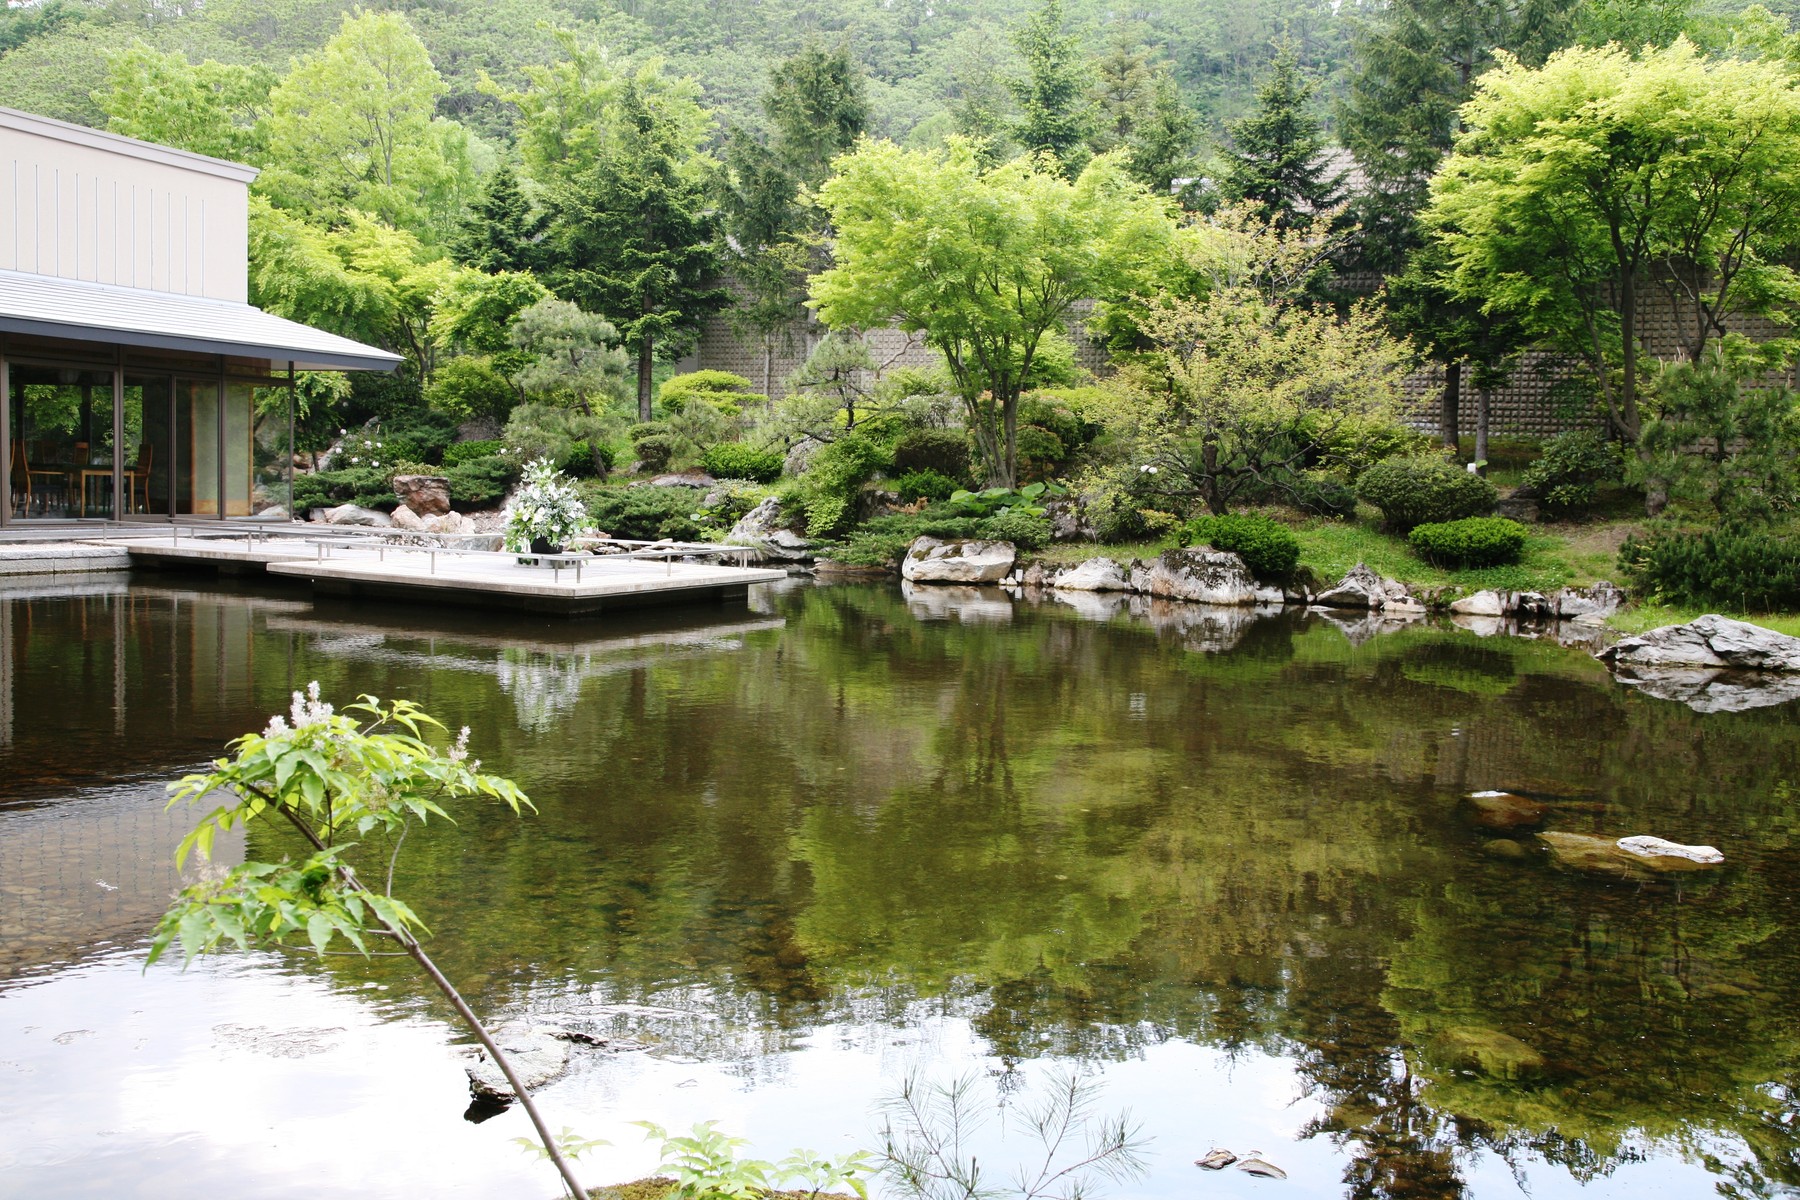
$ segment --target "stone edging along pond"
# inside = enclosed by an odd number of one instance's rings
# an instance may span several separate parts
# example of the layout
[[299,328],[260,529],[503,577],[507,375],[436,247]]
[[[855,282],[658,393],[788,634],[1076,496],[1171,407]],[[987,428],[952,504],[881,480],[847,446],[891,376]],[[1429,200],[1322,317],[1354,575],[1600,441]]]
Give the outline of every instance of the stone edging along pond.
[[[1626,601],[1624,590],[1604,581],[1587,588],[1566,588],[1549,594],[1487,590],[1464,596],[1456,588],[1420,589],[1379,575],[1360,563],[1336,583],[1319,591],[1258,583],[1237,554],[1201,546],[1169,550],[1156,557],[1122,561],[1100,555],[1066,567],[1020,558],[1013,543],[981,540],[943,540],[921,536],[908,550],[901,562],[901,577],[913,583],[1038,587],[1061,591],[1116,592],[1226,606],[1292,605],[1359,610],[1396,616],[1442,612],[1468,616],[1581,621],[1598,627]],[[821,574],[892,574],[840,568],[826,560],[817,565]]]

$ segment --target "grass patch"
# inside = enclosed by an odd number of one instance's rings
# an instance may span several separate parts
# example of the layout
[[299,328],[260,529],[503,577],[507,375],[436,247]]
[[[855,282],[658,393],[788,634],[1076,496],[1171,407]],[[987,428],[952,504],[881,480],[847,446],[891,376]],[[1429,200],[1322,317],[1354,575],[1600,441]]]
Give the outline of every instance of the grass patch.
[[1328,586],[1361,562],[1379,574],[1406,583],[1430,588],[1457,587],[1468,593],[1484,589],[1523,591],[1548,591],[1593,581],[1571,558],[1565,538],[1533,528],[1528,533],[1519,563],[1485,568],[1449,569],[1435,567],[1415,555],[1404,538],[1382,531],[1368,521],[1344,522],[1311,520],[1294,529],[1301,543],[1301,565],[1310,568],[1320,583]]
[[1175,542],[1165,539],[1160,541],[1110,544],[1078,542],[1052,544],[1027,556],[1047,564],[1059,566],[1074,565],[1095,557],[1106,557],[1125,565],[1138,558],[1154,558],[1170,548]]
[[1660,604],[1635,604],[1609,619],[1609,626],[1625,633],[1634,634],[1669,625],[1684,624],[1706,613],[1714,613],[1761,626],[1791,636],[1800,636],[1800,613],[1739,613],[1726,608]]

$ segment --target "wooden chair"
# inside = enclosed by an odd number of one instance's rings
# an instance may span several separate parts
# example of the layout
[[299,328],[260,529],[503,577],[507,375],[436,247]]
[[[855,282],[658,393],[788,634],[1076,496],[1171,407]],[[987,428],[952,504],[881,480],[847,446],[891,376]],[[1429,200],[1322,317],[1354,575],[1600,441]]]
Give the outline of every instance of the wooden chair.
[[154,443],[145,441],[139,444],[137,460],[124,467],[123,478],[127,512],[148,512],[148,487],[154,454]]

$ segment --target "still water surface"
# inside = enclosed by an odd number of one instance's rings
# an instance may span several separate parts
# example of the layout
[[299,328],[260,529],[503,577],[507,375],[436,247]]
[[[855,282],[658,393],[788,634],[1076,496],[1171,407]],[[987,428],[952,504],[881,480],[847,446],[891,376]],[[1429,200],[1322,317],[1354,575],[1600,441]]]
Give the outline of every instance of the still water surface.
[[[516,1111],[472,1125],[448,1013],[401,963],[263,953],[141,971],[143,936],[178,882],[167,855],[184,824],[161,810],[161,784],[284,707],[288,690],[317,678],[330,698],[406,696],[472,736],[484,764],[522,782],[538,816],[471,815],[457,831],[414,838],[395,886],[435,929],[434,954],[484,1013],[561,1015],[615,1036],[542,1094],[550,1123],[613,1140],[582,1163],[591,1182],[630,1178],[655,1164],[632,1120],[719,1121],[769,1158],[801,1145],[835,1153],[879,1142],[879,1105],[908,1071],[942,1082],[972,1072],[996,1107],[974,1142],[997,1173],[1025,1155],[1014,1114],[1056,1069],[1088,1072],[1104,1111],[1130,1110],[1150,1138],[1148,1175],[1112,1194],[1151,1197],[1752,1197],[1800,1195],[1800,726],[1794,706],[1708,716],[1619,687],[1581,649],[1418,626],[1368,637],[1315,615],[1252,620],[1178,605],[1135,615],[1101,599],[1031,604],[988,595],[800,585],[758,591],[748,608],[580,624],[309,604],[282,594],[117,581],[0,594],[0,1196],[551,1197],[555,1178],[511,1143],[527,1129]],[[1549,797],[1553,829],[1717,844],[1725,868],[1648,882],[1558,870],[1527,836],[1503,842],[1471,826],[1460,798],[1493,787]],[[1288,1180],[1200,1172],[1192,1161],[1215,1146],[1262,1151]]]

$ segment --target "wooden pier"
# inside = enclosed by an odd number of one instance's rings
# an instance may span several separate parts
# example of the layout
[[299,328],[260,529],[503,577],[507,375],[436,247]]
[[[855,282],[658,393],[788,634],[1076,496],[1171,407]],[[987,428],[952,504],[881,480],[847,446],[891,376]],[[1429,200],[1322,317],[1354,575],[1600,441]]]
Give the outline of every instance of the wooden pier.
[[521,556],[408,536],[309,534],[250,530],[240,535],[197,535],[176,530],[169,537],[134,539],[128,547],[132,565],[148,569],[199,570],[308,583],[317,596],[398,598],[410,602],[577,616],[593,615],[609,610],[681,604],[713,604],[744,600],[751,585],[785,579],[785,571],[682,560],[721,550],[717,547],[637,547],[625,553]]

